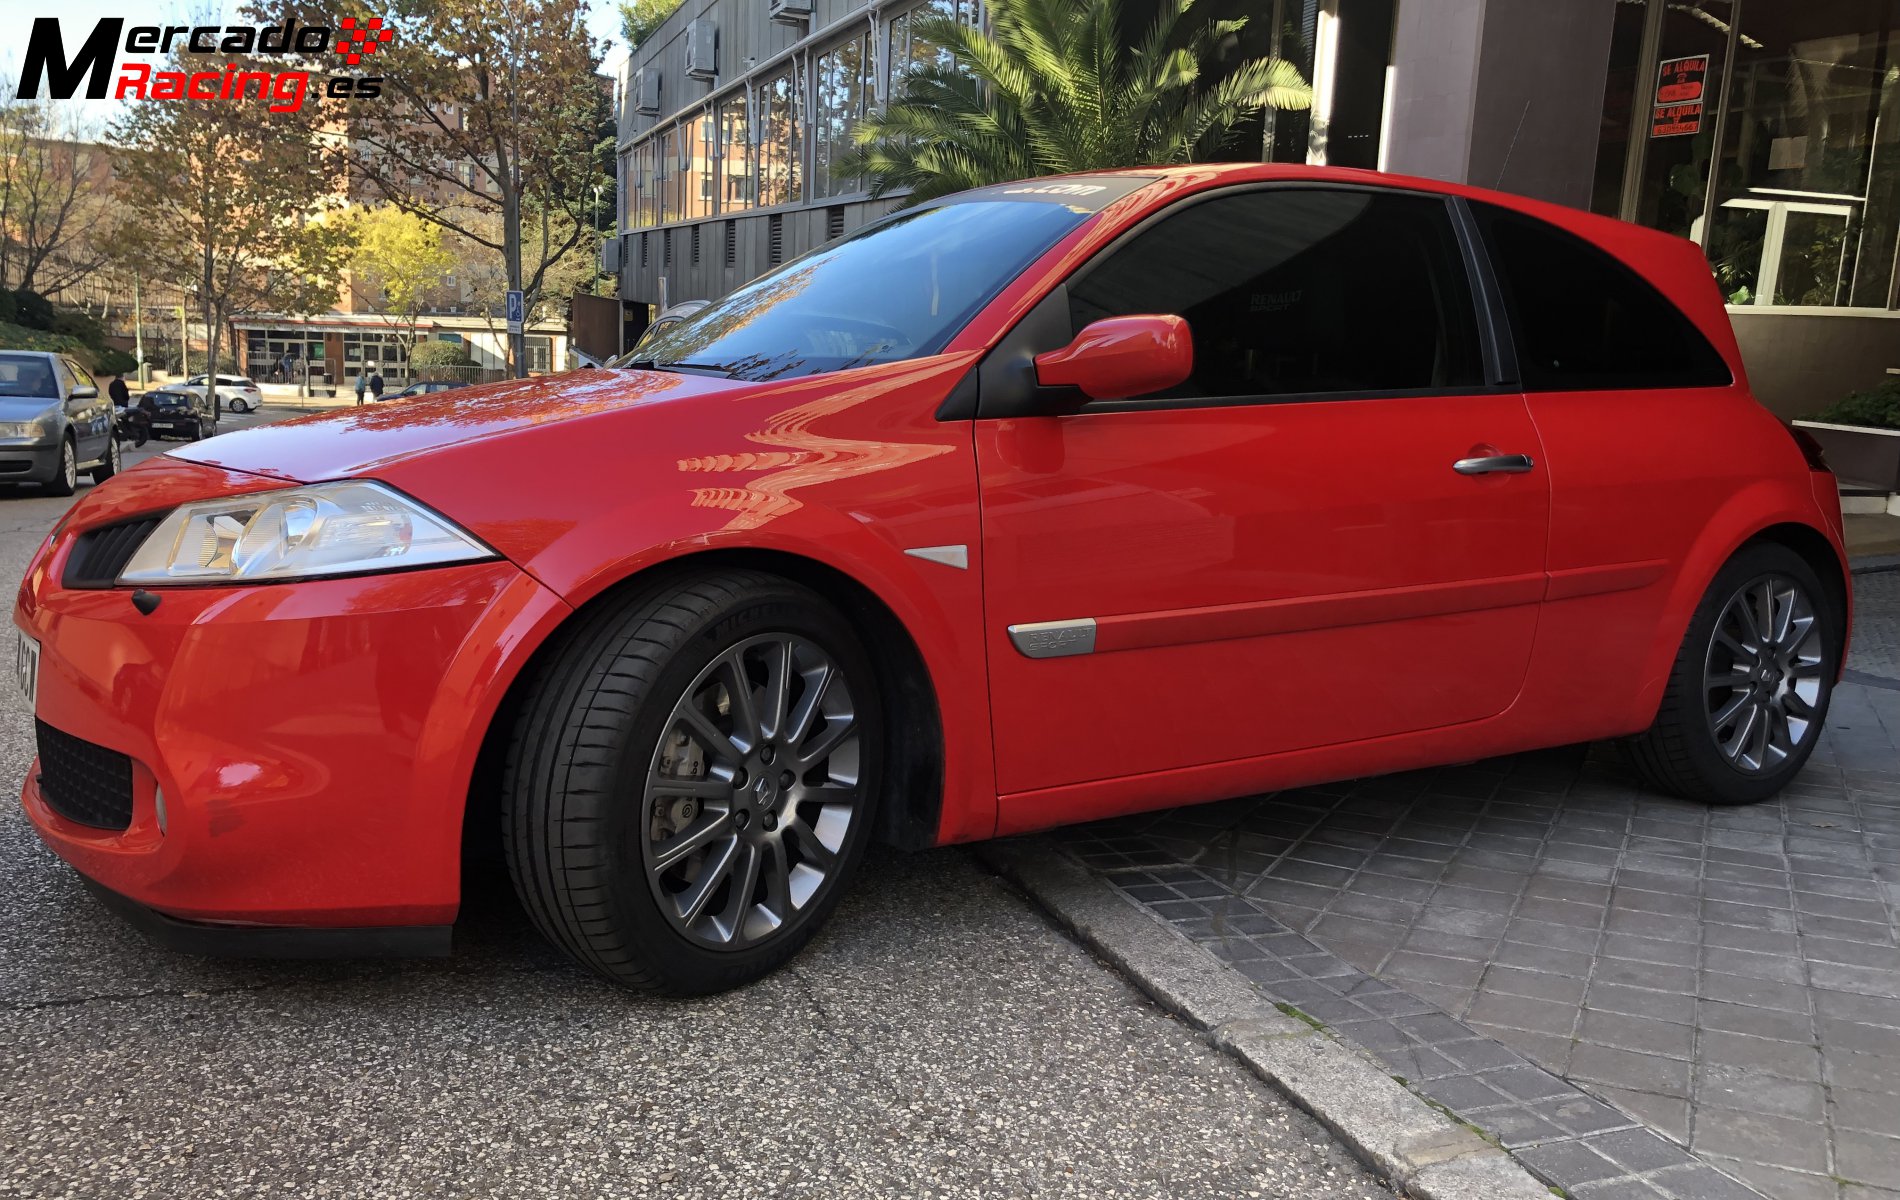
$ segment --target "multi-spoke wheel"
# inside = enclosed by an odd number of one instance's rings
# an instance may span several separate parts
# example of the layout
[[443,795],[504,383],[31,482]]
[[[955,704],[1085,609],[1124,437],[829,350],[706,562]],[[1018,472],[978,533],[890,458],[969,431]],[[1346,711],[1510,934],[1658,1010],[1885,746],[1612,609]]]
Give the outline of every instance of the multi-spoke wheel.
[[655,898],[676,929],[698,944],[734,949],[768,938],[800,916],[836,869],[859,806],[860,737],[849,685],[831,656],[816,643],[788,633],[769,633],[738,643],[704,668],[675,705],[647,774],[642,813],[649,830],[643,857]]
[[1692,620],[1655,725],[1630,743],[1635,764],[1658,788],[1719,803],[1748,803],[1774,794],[1796,774],[1817,743],[1838,669],[1840,615],[1812,569],[1799,555],[1781,545],[1758,543],[1745,548],[1718,573]]
[[683,578],[612,601],[580,622],[531,682],[506,765],[503,800],[506,853],[523,902],[544,933],[584,964],[628,985],[691,995],[756,979],[797,951],[836,902],[866,843],[874,810],[883,731],[872,664],[847,622],[818,596],[783,579],[750,572],[716,572]]
[[60,458],[53,478],[43,485],[47,494],[61,497],[73,495],[76,491],[78,474],[76,446],[72,438],[68,436],[62,440]]
[[108,441],[107,451],[100,464],[91,470],[91,477],[95,485],[105,483],[122,469],[122,451],[116,433]]

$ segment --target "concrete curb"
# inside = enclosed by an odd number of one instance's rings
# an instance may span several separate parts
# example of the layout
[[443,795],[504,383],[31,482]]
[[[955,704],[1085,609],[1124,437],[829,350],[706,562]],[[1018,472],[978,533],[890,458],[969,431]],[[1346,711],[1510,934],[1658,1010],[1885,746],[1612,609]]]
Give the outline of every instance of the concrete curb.
[[1039,839],[989,842],[976,850],[991,867],[1025,891],[1160,1004],[1203,1032],[1211,1043],[1235,1057],[1311,1115],[1405,1195],[1424,1200],[1550,1200],[1552,1192],[1505,1152],[1396,1081],[1379,1066],[1317,1024],[1296,1018],[1267,1003],[1250,982],[1159,921],[1064,852]]

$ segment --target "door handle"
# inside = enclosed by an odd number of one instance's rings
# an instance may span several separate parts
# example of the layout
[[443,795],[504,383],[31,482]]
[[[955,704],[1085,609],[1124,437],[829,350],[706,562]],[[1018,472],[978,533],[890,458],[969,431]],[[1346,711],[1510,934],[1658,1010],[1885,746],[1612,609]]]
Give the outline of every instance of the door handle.
[[1453,465],[1453,470],[1463,475],[1481,475],[1494,473],[1517,474],[1529,472],[1534,468],[1534,461],[1530,456],[1522,454],[1496,454],[1456,460]]

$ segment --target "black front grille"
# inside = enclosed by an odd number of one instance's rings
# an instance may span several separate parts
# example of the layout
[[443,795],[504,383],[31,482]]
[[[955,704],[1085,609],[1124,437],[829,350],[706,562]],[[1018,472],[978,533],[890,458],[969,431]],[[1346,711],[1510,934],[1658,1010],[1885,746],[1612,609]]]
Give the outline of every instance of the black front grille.
[[36,721],[40,795],[52,810],[71,821],[107,830],[124,830],[131,824],[133,801],[133,762],[127,756],[58,730],[41,721]]
[[85,531],[79,535],[67,560],[62,579],[62,586],[68,589],[95,589],[111,587],[139,547],[160,522],[161,516],[152,515]]

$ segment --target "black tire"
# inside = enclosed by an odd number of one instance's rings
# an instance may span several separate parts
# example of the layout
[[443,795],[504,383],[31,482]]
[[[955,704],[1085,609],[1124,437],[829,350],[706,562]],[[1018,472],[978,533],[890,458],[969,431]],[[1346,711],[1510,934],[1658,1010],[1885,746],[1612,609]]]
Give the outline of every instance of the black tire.
[[[1627,756],[1644,780],[1659,791],[1718,805],[1750,804],[1775,796],[1800,772],[1821,737],[1840,663],[1843,615],[1833,593],[1799,554],[1780,544],[1760,542],[1744,546],[1716,575],[1694,613],[1671,671],[1657,718],[1648,730],[1623,742]],[[1804,593],[1813,611],[1818,668],[1808,672],[1819,680],[1818,700],[1802,704],[1809,714],[1803,735],[1779,761],[1769,762],[1766,754],[1757,768],[1739,764],[1723,753],[1715,711],[1740,688],[1714,700],[1705,676],[1715,655],[1719,624],[1736,596],[1771,579],[1788,581]],[[1754,686],[1770,688],[1769,680]]]
[[[542,934],[581,964],[623,986],[680,996],[718,992],[758,979],[798,953],[836,906],[864,852],[875,820],[885,740],[874,665],[847,621],[820,596],[786,579],[750,571],[681,572],[603,602],[579,619],[543,657],[526,686],[504,763],[501,793],[504,854],[521,901]],[[835,718],[822,711],[804,737],[789,736],[777,766],[756,768],[748,790],[744,770],[715,778],[715,751],[706,747],[697,782],[731,788],[723,810],[716,798],[688,811],[668,836],[684,842],[696,812],[723,848],[776,837],[778,874],[771,875],[771,849],[756,851],[757,878],[708,886],[707,913],[723,909],[736,935],[733,946],[710,946],[680,923],[687,887],[663,901],[666,878],[647,869],[664,820],[681,813],[680,801],[652,797],[648,781],[684,751],[677,708],[707,688],[708,673],[776,638],[803,647],[834,665],[849,700],[841,729],[854,732],[853,801],[841,843],[809,862],[824,867],[823,880],[801,905],[748,944],[757,910],[768,909],[789,858],[794,874],[808,859],[797,847],[822,823],[810,820],[815,785],[834,788],[830,758],[793,784],[793,760],[825,738]],[[786,666],[779,672],[801,696],[813,693],[809,678]],[[704,857],[683,860],[706,874],[716,850],[705,841]],[[732,696],[730,729],[737,745],[739,700]],[[774,762],[771,735],[760,740],[765,763]],[[758,684],[760,704],[772,694],[770,677]],[[811,710],[829,693],[818,687]],[[749,827],[749,806],[762,814]]]
[[68,497],[76,494],[77,460],[76,444],[70,435],[62,440],[62,457],[53,477],[42,486],[46,495],[58,497]]
[[108,440],[106,456],[99,465],[91,469],[90,476],[95,485],[102,484],[113,477],[120,470],[121,450],[118,438],[116,434]]

